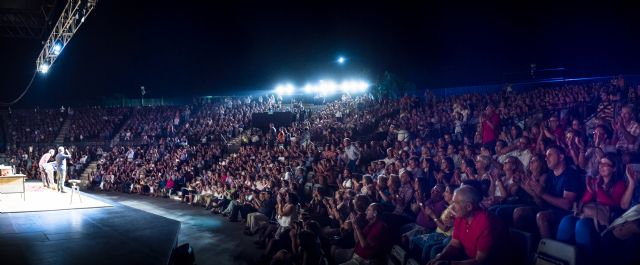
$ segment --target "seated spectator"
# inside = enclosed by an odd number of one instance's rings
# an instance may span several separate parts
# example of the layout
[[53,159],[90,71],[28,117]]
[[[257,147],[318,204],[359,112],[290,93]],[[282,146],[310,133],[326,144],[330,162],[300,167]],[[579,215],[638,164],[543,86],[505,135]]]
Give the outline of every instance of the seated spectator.
[[[549,148],[546,154],[547,165],[549,168],[549,176],[545,178],[544,186],[536,182],[529,182],[530,189],[534,195],[534,200],[539,200],[544,203],[542,210],[536,215],[536,221],[541,238],[553,238],[560,220],[566,215],[571,214],[570,210],[584,190],[585,184],[574,168],[569,165],[563,148],[557,145]],[[528,210],[520,209],[520,215]],[[535,209],[529,212],[534,213]]]
[[[377,203],[373,203],[367,208],[366,217],[369,222],[365,227],[361,227],[354,221],[350,221],[354,231],[354,236],[356,244],[352,259],[342,264],[346,265],[379,264],[383,263],[390,246],[389,244],[390,236],[387,230],[387,225],[380,219],[382,215],[382,208]],[[355,220],[355,216],[352,213],[351,220]]]
[[453,264],[453,262],[458,262],[462,264],[502,264],[503,260],[499,257],[504,254],[503,244],[507,238],[507,231],[499,219],[494,217],[480,207],[480,203],[482,199],[481,193],[471,186],[463,185],[454,192],[452,203],[456,214],[452,238],[444,250],[427,264]]
[[416,190],[416,203],[412,205],[412,209],[416,214],[415,222],[406,225],[401,228],[402,240],[405,246],[408,246],[410,238],[423,234],[433,232],[437,227],[437,225],[431,216],[440,216],[447,207],[448,206],[447,202],[443,199],[443,195],[446,186],[441,184],[435,185],[431,190],[429,199],[426,199],[423,190],[426,190],[426,179],[422,178],[416,178],[414,181],[414,187]]
[[612,121],[612,126],[614,130],[614,142],[616,142],[616,148],[624,152],[637,152],[640,136],[640,125],[635,120],[631,106],[625,106],[621,108],[620,115],[620,119]]
[[413,252],[417,251],[420,255],[420,260],[426,262],[431,259],[435,258],[436,254],[441,252],[448,243],[451,238],[455,217],[452,203],[453,193],[458,186],[454,185],[450,185],[446,187],[443,197],[448,206],[440,215],[437,215],[432,211],[427,208],[425,211],[429,218],[433,220],[437,227],[436,232],[414,236],[410,240],[409,249]]
[[616,173],[616,163],[612,154],[601,159],[599,167],[600,174],[594,178],[589,178],[586,184],[586,190],[578,206],[579,211],[574,215],[568,215],[563,218],[558,228],[557,239],[570,244],[575,244],[584,251],[584,255],[592,256],[598,249],[599,230],[603,229],[614,219],[620,214],[620,202],[625,190],[625,183]]

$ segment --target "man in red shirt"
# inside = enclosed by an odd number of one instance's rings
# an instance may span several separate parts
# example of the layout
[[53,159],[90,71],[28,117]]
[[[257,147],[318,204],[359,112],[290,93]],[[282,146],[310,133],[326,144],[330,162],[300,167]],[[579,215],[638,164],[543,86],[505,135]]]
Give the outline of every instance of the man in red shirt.
[[[381,219],[383,211],[382,206],[376,203],[372,203],[366,210],[366,217],[369,222],[364,228],[360,227],[356,222],[351,222],[354,232],[354,236],[356,244],[352,258],[353,259],[341,264],[344,265],[382,264],[383,264],[387,253],[389,252],[389,246],[387,243],[391,241],[387,226]],[[355,216],[352,214],[351,219],[354,220]]]
[[505,254],[499,248],[503,242],[507,242],[506,230],[499,219],[491,215],[485,210],[480,207],[482,196],[479,191],[472,187],[467,185],[463,185],[454,192],[452,201],[454,210],[456,214],[452,238],[450,242],[440,254],[433,260],[427,264],[432,265],[467,264],[500,264],[502,260],[497,257],[498,254]]
[[489,149],[492,150],[494,149],[499,132],[500,119],[499,115],[495,112],[495,108],[491,105],[488,105],[485,112],[481,114],[480,121],[481,125],[482,139],[482,144]]

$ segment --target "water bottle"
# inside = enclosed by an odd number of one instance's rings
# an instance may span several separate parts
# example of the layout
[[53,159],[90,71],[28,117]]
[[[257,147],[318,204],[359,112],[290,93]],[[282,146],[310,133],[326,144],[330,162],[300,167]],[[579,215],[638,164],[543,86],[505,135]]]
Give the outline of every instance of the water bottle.
[[14,175],[16,174],[16,169],[15,165],[12,165],[12,172],[11,170],[13,176]]

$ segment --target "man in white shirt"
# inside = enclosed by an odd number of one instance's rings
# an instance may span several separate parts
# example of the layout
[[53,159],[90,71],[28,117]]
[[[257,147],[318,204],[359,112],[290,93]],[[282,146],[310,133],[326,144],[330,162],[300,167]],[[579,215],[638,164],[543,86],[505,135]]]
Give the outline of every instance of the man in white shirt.
[[387,148],[386,153],[387,151],[387,157],[386,157],[381,161],[384,161],[386,165],[392,164],[395,163],[396,159],[394,155],[394,153],[393,148]]
[[350,171],[351,172],[355,172],[356,168],[356,166],[359,162],[359,161],[361,154],[359,148],[353,144],[352,144],[350,139],[346,137],[343,141],[343,145],[345,149],[345,153],[349,161],[348,163],[348,167]]
[[51,184],[53,184],[53,172],[51,172],[51,177],[49,178],[47,174],[46,165],[53,155],[54,155],[55,151],[54,149],[49,149],[49,151],[42,156],[39,161],[38,165],[41,173],[41,177],[43,184],[44,187],[50,187]]
[[529,148],[530,142],[528,137],[524,136],[518,140],[517,145],[517,149],[510,152],[506,155],[514,156],[516,157],[522,162],[525,169],[528,168],[528,165],[532,156],[532,154]]

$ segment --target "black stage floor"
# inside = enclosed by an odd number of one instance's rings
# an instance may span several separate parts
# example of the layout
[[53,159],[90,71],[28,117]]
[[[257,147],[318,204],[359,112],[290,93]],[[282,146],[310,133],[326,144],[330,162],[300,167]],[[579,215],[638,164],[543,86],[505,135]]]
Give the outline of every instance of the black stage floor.
[[[19,213],[0,213],[0,264],[4,265],[23,264],[45,265],[50,264],[167,264],[172,250],[177,245],[180,222],[128,207],[113,201],[107,201],[114,207]],[[96,196],[91,197],[105,202],[105,200]]]

